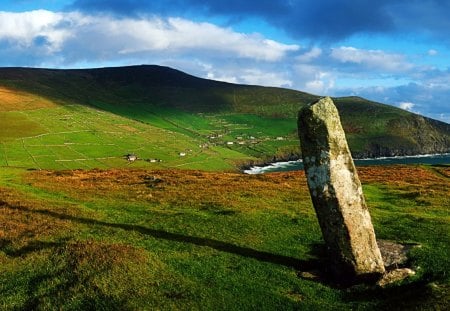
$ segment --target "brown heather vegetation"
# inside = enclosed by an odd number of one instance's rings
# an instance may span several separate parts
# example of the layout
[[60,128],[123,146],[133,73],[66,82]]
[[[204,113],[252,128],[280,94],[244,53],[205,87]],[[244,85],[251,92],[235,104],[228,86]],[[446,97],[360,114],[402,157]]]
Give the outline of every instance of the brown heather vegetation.
[[[112,169],[110,170],[94,170],[38,171],[28,174],[26,180],[36,186],[42,188],[69,193],[83,199],[95,198],[94,196],[120,197],[135,200],[144,200],[161,204],[166,203],[209,202],[213,201],[229,207],[242,207],[239,197],[246,197],[263,198],[267,201],[271,198],[290,195],[292,199],[309,200],[304,171],[274,173],[261,175],[248,175],[237,173],[224,173],[183,170],[176,170]],[[450,167],[436,167],[426,168],[419,166],[398,166],[380,166],[358,167],[358,174],[363,184],[373,183],[394,186],[401,189],[412,188],[430,195],[436,190],[445,191],[449,185],[445,179],[450,177]]]
[[[420,206],[438,206],[443,211],[450,206],[449,188],[450,170],[449,166],[420,167],[420,166],[399,166],[377,167],[362,167],[358,169],[360,175],[363,183],[372,184],[379,184],[383,185],[382,189],[386,189],[386,193],[390,192],[396,195],[400,198],[407,198],[412,199]],[[445,212],[442,216],[445,218]],[[449,216],[447,212],[447,221]]]
[[398,165],[394,166],[380,166],[358,167],[358,172],[363,182],[374,182],[395,185],[416,185],[425,188],[436,183],[441,185],[442,181],[442,176],[449,178],[450,176],[450,167],[448,166],[426,168],[419,166],[407,166]]
[[[0,188],[0,221],[3,225],[0,229],[0,239],[3,243],[50,235],[63,231],[69,232],[74,226],[69,224],[70,217],[77,215],[97,219],[101,216],[102,209],[87,209],[82,207],[91,202],[94,206],[102,201],[121,206],[126,202],[130,204],[142,204],[163,209],[169,213],[181,209],[203,210],[220,214],[231,214],[274,209],[289,214],[298,208],[298,204],[309,205],[310,199],[306,184],[304,171],[275,173],[260,175],[247,175],[239,173],[227,173],[186,170],[166,170],[120,169],[96,170],[34,171],[24,174],[23,181],[33,187],[52,193],[59,193],[61,201],[44,201],[28,197],[13,189]],[[403,198],[415,200],[419,207],[435,206],[441,209],[449,203],[448,192],[450,167],[439,167],[399,166],[374,166],[357,168],[363,185],[378,185],[386,195],[390,193],[397,196],[397,201]],[[369,192],[368,207],[377,207],[378,200],[371,201]],[[54,212],[66,216],[57,218],[51,216],[46,211]],[[302,207],[302,212],[313,216],[312,206],[307,212]]]
[[[186,205],[213,206],[230,209],[237,209],[241,212],[248,210],[264,208],[270,208],[271,199],[289,198],[290,201],[296,200],[300,201],[309,200],[306,184],[303,171],[260,175],[247,175],[239,173],[223,173],[198,171],[166,170],[160,171],[112,169],[113,170],[99,170],[48,171],[34,172],[27,177],[27,181],[35,186],[55,191],[61,191],[84,200],[96,197],[127,199],[131,201],[142,201],[169,206]],[[255,201],[262,205],[255,206]],[[247,198],[252,198],[251,202]]]
[[[17,247],[23,246],[28,241],[34,239],[41,239],[65,231],[68,235],[71,228],[68,221],[54,218],[43,213],[35,213],[35,211],[44,210],[49,210],[48,202],[43,202],[39,200],[31,200],[25,197],[21,194],[11,189],[0,188],[0,246],[4,246],[9,245]],[[66,212],[74,213],[74,210],[61,208]]]
[[49,100],[36,95],[0,86],[0,101],[1,103],[0,108],[0,112],[9,111],[13,111],[32,110],[36,109],[52,107],[56,107],[56,104]]

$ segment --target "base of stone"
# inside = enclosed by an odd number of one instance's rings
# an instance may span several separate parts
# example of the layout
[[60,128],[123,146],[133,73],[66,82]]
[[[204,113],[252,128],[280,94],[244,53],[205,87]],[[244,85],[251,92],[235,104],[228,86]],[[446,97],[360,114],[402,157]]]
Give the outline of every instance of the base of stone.
[[401,281],[415,274],[415,272],[409,265],[408,252],[415,247],[421,247],[417,244],[402,244],[385,240],[376,240],[383,259],[386,271],[383,275],[357,279],[346,277],[346,274],[340,273],[338,277],[335,270],[334,272],[329,263],[324,262],[323,268],[307,271],[299,271],[298,276],[302,278],[327,284],[334,287],[350,287],[356,284],[365,283],[384,287],[390,284]]
[[380,278],[376,284],[382,287],[384,287],[390,284],[401,281],[415,274],[415,271],[408,267],[409,261],[408,256],[408,252],[412,249],[416,247],[420,247],[420,244],[402,244],[390,241],[384,240],[377,240],[378,245],[385,265],[386,273]]
[[384,240],[377,240],[378,247],[379,247],[386,270],[398,268],[408,264],[408,253],[412,248],[421,246],[417,244],[402,244],[390,241]]

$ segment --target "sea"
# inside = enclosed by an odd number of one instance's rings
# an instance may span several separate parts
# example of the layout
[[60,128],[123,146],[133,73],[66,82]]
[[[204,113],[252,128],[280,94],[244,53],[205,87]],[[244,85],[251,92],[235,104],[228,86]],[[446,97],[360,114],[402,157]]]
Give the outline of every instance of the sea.
[[[404,156],[372,158],[362,159],[354,159],[355,166],[387,165],[400,164],[418,164],[441,165],[450,165],[450,152],[445,154],[430,154],[426,155]],[[243,171],[245,174],[260,174],[272,172],[294,171],[303,169],[303,164],[301,160],[296,161],[280,162],[272,163],[265,166],[255,166]]]

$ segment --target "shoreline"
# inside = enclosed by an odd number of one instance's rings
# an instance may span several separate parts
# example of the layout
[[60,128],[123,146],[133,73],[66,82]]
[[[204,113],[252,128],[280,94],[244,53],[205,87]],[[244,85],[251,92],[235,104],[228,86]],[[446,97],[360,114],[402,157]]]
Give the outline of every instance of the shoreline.
[[[302,163],[302,159],[296,159],[298,160],[280,161],[272,162],[248,166],[244,166],[241,168],[241,172],[252,175],[253,174],[262,174],[268,171],[279,168],[294,166],[299,163]],[[386,157],[364,158],[353,158],[354,161],[373,161],[392,160],[396,160],[416,158],[427,158],[443,156],[441,157],[450,156],[449,152],[446,153],[421,154],[415,155],[410,155],[398,156]]]

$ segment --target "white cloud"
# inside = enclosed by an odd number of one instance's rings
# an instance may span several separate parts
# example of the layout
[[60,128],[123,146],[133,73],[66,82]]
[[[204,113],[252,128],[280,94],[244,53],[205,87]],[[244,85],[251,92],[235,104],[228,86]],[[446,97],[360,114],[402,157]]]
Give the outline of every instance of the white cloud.
[[20,13],[0,12],[0,40],[5,40],[12,46],[18,49],[27,49],[36,44],[45,44],[48,52],[51,53],[61,50],[63,42],[71,35],[70,25],[60,25],[65,20],[71,20],[81,15],[74,13],[63,14],[42,10],[33,11]]
[[312,65],[306,64],[299,64],[295,66],[295,71],[297,76],[296,83],[296,87],[301,90],[315,94],[325,94],[329,95],[335,85],[335,77],[333,73],[319,66]]
[[431,50],[428,50],[427,54],[430,56],[434,56],[438,54],[438,51],[434,49],[429,49]]
[[299,62],[303,62],[306,63],[311,61],[319,57],[322,53],[322,49],[321,49],[317,47],[313,47],[312,49],[308,51],[301,55],[297,56],[297,58],[296,58]]
[[405,110],[409,111],[413,111],[413,109],[415,105],[414,103],[410,102],[400,102],[399,104],[398,102],[398,107]]
[[212,51],[222,54],[230,53],[238,57],[250,58],[268,61],[277,61],[284,57],[287,52],[292,51],[296,51],[299,47],[296,45],[288,45],[267,39],[259,35],[249,35],[235,32],[231,29],[219,27],[210,23],[198,23],[179,18],[170,18],[166,20],[156,18],[149,20],[136,20],[128,19],[116,21],[106,20],[101,25],[113,25],[113,29],[112,34],[130,38],[132,39],[126,48],[120,51],[122,53],[131,53],[149,50],[164,50],[179,51],[185,49],[204,49]]
[[256,85],[272,86],[281,87],[292,87],[293,84],[291,80],[287,79],[282,72],[265,71],[258,69],[246,69],[241,73],[239,75],[240,79],[243,83],[247,84]]
[[352,47],[347,47],[343,46],[338,48],[333,48],[331,52],[331,57],[334,58],[343,63],[352,63],[365,66],[377,70],[384,70],[390,72],[403,72],[412,69],[414,66],[406,61],[404,55],[399,54],[387,53],[381,50],[369,50],[359,49]]
[[50,54],[61,51],[68,56],[66,61],[72,62],[89,59],[94,60],[110,60],[114,58],[132,57],[148,53],[167,53],[179,55],[195,52],[200,53],[214,53],[215,56],[244,58],[270,62],[279,61],[288,53],[299,49],[298,45],[290,45],[271,40],[257,34],[250,35],[236,32],[229,28],[223,28],[210,23],[201,23],[179,18],[170,18],[164,19],[156,17],[142,18],[117,18],[105,15],[98,16],[86,15],[79,13],[56,13],[43,10],[29,12],[17,13],[0,12],[0,40],[7,40],[9,46],[19,50],[37,48],[39,44],[45,43]]
[[[181,62],[176,62],[176,67],[195,75],[209,79],[232,83],[256,85],[293,88],[293,83],[290,78],[288,72],[279,70],[278,64],[271,63],[267,63],[264,65],[258,62],[258,66],[255,66],[249,62],[244,61],[238,64],[206,62],[199,60],[196,60],[185,63]],[[172,65],[175,63],[171,62],[166,65]]]
[[238,77],[234,76],[216,75],[215,73],[210,71],[210,72],[207,73],[205,78],[213,80],[226,82],[231,83],[239,83]]

